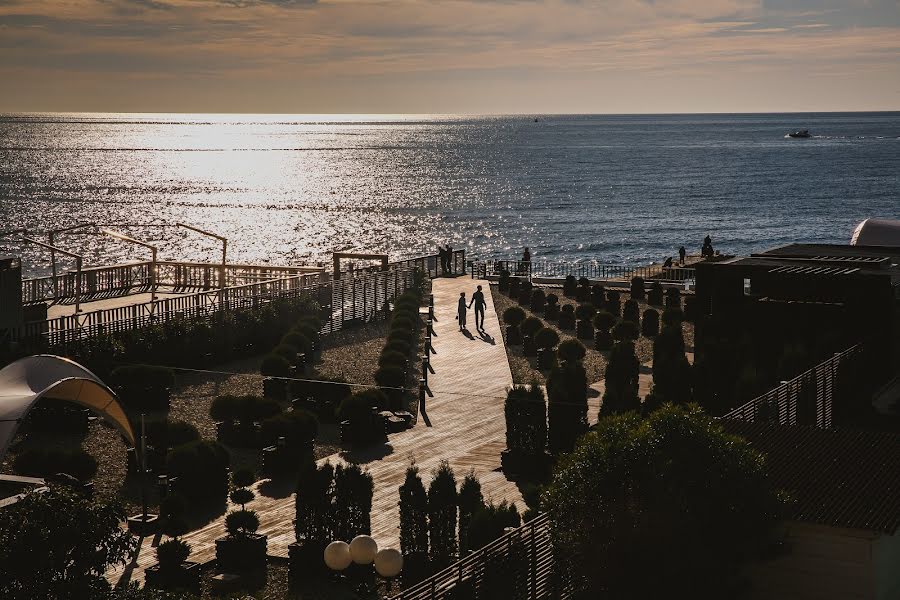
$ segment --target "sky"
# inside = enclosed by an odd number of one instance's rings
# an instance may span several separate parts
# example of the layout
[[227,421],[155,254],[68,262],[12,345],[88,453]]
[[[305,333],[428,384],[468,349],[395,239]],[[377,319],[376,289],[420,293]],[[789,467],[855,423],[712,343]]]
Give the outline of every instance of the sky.
[[0,111],[335,113],[585,113],[787,112],[859,110],[900,110],[900,0],[385,0],[0,0]]

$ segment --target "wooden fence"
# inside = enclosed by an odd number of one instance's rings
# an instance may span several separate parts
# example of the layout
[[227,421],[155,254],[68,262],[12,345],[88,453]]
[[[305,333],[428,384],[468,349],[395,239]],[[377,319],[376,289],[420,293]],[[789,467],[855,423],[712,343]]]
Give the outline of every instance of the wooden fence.
[[562,585],[555,569],[550,538],[549,516],[545,513],[478,550],[454,564],[396,595],[393,600],[435,600],[464,598],[468,600],[494,600],[498,598],[513,600],[565,599],[571,597],[572,592],[569,586]]
[[854,345],[788,381],[734,409],[721,417],[721,419],[733,419],[751,422],[762,420],[783,425],[814,425],[823,429],[831,429],[836,377],[841,363],[858,357],[862,350],[861,345]]
[[660,265],[639,266],[615,265],[592,262],[564,262],[544,261],[490,260],[472,263],[470,271],[473,277],[484,278],[500,276],[501,272],[507,271],[512,275],[533,278],[563,278],[570,275],[579,278],[583,277],[593,280],[606,280],[629,281],[634,277],[639,276],[647,280],[682,282],[695,280],[696,274],[695,269],[684,267],[664,267]]

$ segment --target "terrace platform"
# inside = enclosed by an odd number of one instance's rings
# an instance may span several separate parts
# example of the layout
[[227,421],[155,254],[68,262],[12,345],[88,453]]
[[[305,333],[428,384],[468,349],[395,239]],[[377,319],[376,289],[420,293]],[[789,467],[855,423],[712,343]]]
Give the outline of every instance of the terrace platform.
[[[485,500],[513,502],[522,512],[526,508],[516,484],[508,480],[500,470],[500,453],[505,447],[504,398],[512,378],[488,282],[463,278],[433,279],[436,319],[433,342],[436,353],[431,360],[434,373],[428,377],[432,397],[427,400],[425,415],[420,414],[414,428],[391,436],[387,444],[358,453],[344,452],[325,458],[333,463],[344,461],[365,465],[375,482],[372,512],[372,534],[381,547],[399,547],[399,487],[404,480],[407,467],[413,462],[419,467],[427,486],[431,473],[442,459],[448,460],[459,480],[472,469],[479,476]],[[256,511],[260,520],[259,532],[268,535],[268,555],[286,557],[288,545],[294,541],[294,495],[288,490],[274,498],[265,481],[253,486],[258,497],[247,506]],[[485,321],[486,337],[479,336],[474,330],[474,318],[470,314],[470,335],[459,332],[455,314],[459,292],[465,291],[469,299],[477,284],[482,284],[487,302]],[[182,538],[192,546],[191,561],[206,562],[215,559],[215,539],[225,534],[223,516]],[[143,569],[156,562],[154,547],[160,541],[155,538],[145,538],[135,564],[108,572],[111,582],[143,580]]]

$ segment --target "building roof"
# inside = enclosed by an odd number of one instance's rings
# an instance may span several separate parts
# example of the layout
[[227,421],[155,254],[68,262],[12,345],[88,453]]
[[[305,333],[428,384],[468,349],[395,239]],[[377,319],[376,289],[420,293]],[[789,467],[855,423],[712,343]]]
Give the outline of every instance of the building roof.
[[844,430],[824,430],[813,427],[790,427],[738,421],[722,421],[727,431],[747,439],[754,448],[766,455],[769,470],[776,486],[788,492],[793,498],[788,518],[796,521],[882,532],[892,534],[900,527],[900,435],[887,432]]
[[878,219],[869,218],[864,220],[858,224],[851,236],[851,245],[870,246],[883,246],[900,247],[900,220]]

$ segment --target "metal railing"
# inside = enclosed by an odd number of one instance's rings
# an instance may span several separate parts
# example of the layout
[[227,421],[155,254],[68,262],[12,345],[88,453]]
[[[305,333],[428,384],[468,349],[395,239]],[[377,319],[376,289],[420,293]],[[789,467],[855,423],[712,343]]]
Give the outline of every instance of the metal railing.
[[533,278],[564,278],[571,275],[577,278],[584,277],[591,280],[614,280],[629,281],[634,277],[638,276],[648,280],[685,282],[695,280],[696,270],[690,267],[664,267],[660,265],[633,266],[605,264],[592,261],[576,262],[497,260],[473,262],[470,271],[474,277],[482,278],[499,277],[503,271],[508,271],[510,275]]
[[753,422],[760,420],[785,425],[814,425],[823,429],[830,429],[832,425],[832,418],[835,383],[839,367],[843,362],[856,357],[862,352],[862,346],[857,344],[833,356],[792,379],[753,399],[723,415],[720,419]]
[[434,278],[443,275],[465,275],[467,272],[465,254],[465,250],[453,250],[449,263],[449,271],[446,271],[441,264],[439,255],[427,255],[396,261],[388,264],[391,267],[403,267],[419,269],[430,278]]
[[545,513],[508,533],[459,561],[394,596],[393,600],[433,600],[463,598],[475,600],[492,600],[496,598],[515,600],[565,599],[572,595],[571,587],[562,584],[554,565],[550,535],[549,515]]

